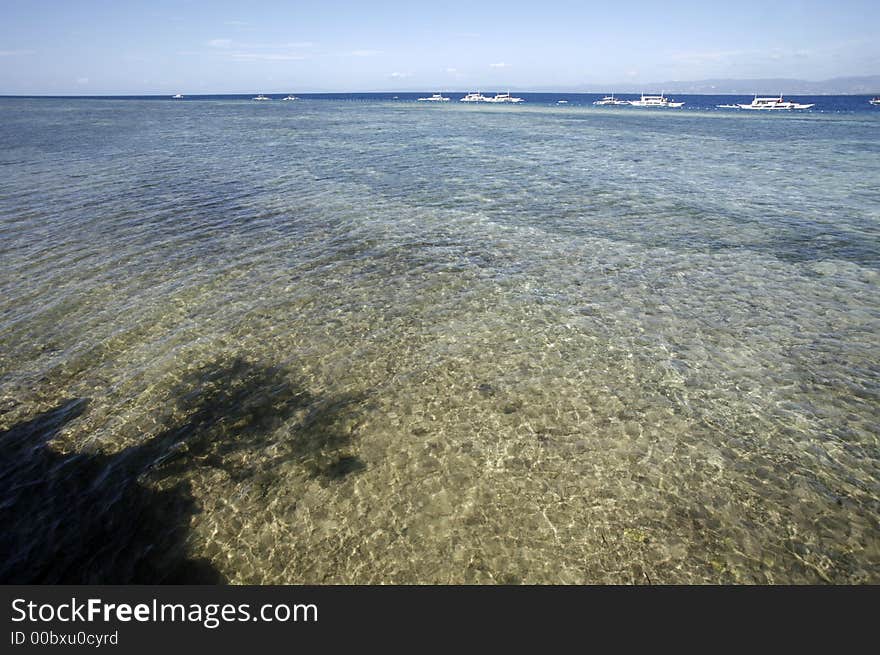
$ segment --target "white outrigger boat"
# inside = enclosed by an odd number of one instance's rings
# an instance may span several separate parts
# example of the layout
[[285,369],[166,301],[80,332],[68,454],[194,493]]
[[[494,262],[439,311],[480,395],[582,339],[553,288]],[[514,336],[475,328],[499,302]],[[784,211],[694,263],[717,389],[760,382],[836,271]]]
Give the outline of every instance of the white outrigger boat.
[[594,102],[593,105],[605,106],[609,105],[616,106],[623,105],[627,105],[631,104],[630,101],[622,100],[614,97],[613,92],[612,94]]
[[178,93],[171,97],[174,99],[183,99],[183,95]]
[[460,99],[460,102],[490,102],[491,100],[483,95],[479,92],[471,92],[466,95]]
[[268,101],[272,99],[268,97],[261,94],[251,99],[257,101]]
[[291,101],[298,100],[299,98],[293,95],[289,95],[285,97],[281,100],[287,101]]
[[777,97],[758,97],[756,94],[752,102],[748,104],[737,104],[736,106],[741,109],[760,110],[783,110],[808,109],[814,106],[814,104],[805,104],[788,101],[784,101],[781,94]]
[[876,97],[869,100],[869,102],[870,104],[875,105],[880,105],[880,97]]
[[417,98],[417,101],[434,102],[446,102],[450,101],[450,97],[445,97],[440,93],[436,93],[428,97]]
[[662,93],[658,95],[650,95],[642,94],[640,100],[633,100],[629,101],[629,105],[636,107],[651,107],[680,108],[686,103],[682,102],[676,102],[667,98]]
[[514,97],[508,92],[504,94],[497,94],[492,98],[486,98],[485,101],[495,103],[519,103],[524,102],[524,99],[519,97]]

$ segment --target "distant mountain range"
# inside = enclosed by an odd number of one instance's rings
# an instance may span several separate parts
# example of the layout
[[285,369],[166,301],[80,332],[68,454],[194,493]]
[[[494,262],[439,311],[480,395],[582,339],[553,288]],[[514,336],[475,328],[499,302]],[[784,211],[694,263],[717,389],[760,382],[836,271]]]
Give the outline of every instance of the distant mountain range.
[[880,75],[865,76],[841,77],[819,81],[780,78],[776,79],[713,79],[694,81],[670,81],[655,83],[625,83],[610,85],[585,84],[579,89],[585,92],[604,93],[613,88],[615,93],[655,93],[661,91],[665,93],[694,94],[738,94],[749,95],[753,94],[818,95],[870,95],[880,93]]

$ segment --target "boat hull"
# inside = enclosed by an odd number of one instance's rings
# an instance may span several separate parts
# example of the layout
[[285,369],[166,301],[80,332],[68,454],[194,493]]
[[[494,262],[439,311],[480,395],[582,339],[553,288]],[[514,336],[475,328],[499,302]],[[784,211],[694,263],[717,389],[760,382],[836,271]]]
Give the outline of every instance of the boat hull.
[[808,109],[814,106],[814,104],[797,104],[793,103],[793,104],[782,106],[756,106],[749,104],[741,104],[735,105],[741,109],[763,111],[784,111]]
[[678,108],[682,107],[686,103],[682,102],[671,102],[659,104],[653,103],[643,103],[640,101],[632,101],[628,104],[635,107],[650,108]]

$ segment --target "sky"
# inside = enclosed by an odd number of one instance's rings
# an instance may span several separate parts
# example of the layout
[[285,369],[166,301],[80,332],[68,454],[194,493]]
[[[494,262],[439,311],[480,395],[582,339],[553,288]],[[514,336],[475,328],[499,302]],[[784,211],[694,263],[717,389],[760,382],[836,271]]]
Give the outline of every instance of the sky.
[[637,1],[505,0],[365,1],[195,0],[0,0],[0,94],[105,94],[347,92],[405,90],[601,90],[612,85],[728,78],[793,78],[809,80],[880,74],[880,1],[829,0]]

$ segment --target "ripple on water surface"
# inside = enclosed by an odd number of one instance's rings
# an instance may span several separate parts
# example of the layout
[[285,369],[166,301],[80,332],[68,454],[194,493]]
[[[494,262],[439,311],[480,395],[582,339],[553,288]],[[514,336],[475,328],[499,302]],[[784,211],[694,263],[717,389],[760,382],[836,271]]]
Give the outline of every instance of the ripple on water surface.
[[310,102],[291,103],[2,100],[0,165],[8,182],[0,194],[0,414],[5,552],[13,553],[1,576],[10,581],[393,582],[583,583],[588,582],[878,582],[878,339],[878,163],[872,152],[878,118],[611,113],[591,109],[423,107],[380,103]]

